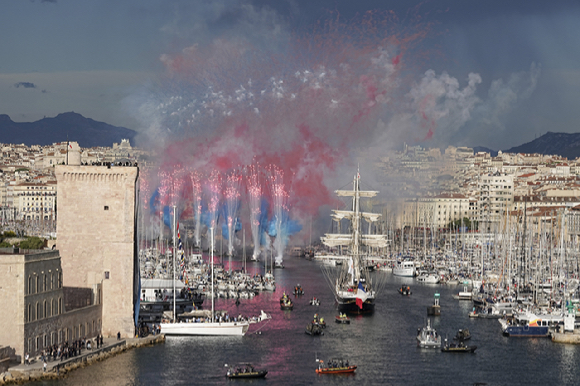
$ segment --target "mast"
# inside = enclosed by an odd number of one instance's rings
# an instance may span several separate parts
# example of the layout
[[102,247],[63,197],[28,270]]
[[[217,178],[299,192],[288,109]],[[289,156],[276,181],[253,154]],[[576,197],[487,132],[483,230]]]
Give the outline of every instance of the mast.
[[354,182],[354,188],[355,192],[353,202],[354,209],[353,226],[354,233],[353,242],[353,261],[354,277],[356,283],[360,280],[360,272],[359,249],[359,242],[360,224],[359,203],[360,193],[359,188],[360,174],[357,170],[357,175]]
[[214,320],[214,254],[213,256],[214,246],[213,227],[210,227],[210,248],[211,270],[211,297],[212,301],[211,302],[212,306],[211,313],[211,320],[213,324]]
[[177,218],[176,207],[174,204],[173,209],[173,264],[173,319],[174,323],[176,320],[176,285],[175,281],[176,275],[176,229]]

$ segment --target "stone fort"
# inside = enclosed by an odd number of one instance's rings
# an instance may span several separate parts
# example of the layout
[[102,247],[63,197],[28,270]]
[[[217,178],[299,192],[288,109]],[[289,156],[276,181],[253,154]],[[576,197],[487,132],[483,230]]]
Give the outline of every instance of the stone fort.
[[138,303],[139,269],[137,245],[137,227],[138,167],[134,164],[89,166],[81,164],[79,151],[71,151],[67,165],[58,165],[54,168],[57,179],[57,248],[60,252],[64,287],[92,289],[102,301],[102,333],[106,336],[115,336],[119,331],[122,337],[133,337],[135,333],[135,308]]

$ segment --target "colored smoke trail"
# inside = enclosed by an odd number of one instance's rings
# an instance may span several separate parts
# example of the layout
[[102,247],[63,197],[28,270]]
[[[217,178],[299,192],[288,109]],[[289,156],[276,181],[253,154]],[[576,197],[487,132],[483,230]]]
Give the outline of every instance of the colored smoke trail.
[[189,174],[192,190],[192,197],[193,213],[195,222],[194,235],[195,244],[197,247],[201,247],[201,228],[202,206],[202,193],[201,176],[199,172],[192,170]]
[[260,203],[262,195],[261,175],[259,165],[253,164],[246,167],[246,184],[248,195],[248,201],[250,213],[250,219],[252,239],[254,245],[252,259],[257,260],[260,253],[260,224],[261,212]]
[[238,212],[240,201],[240,195],[241,197],[240,189],[242,177],[238,170],[234,169],[228,174],[224,183],[224,190],[223,195],[226,201],[225,220],[227,228],[228,252],[230,259],[234,252],[234,241],[236,229],[236,225],[238,224]]
[[275,165],[271,165],[268,169],[268,183],[272,200],[273,214],[271,221],[272,226],[270,227],[269,236],[275,237],[273,245],[276,251],[276,255],[275,260],[277,264],[282,264],[284,250],[287,243],[287,236],[285,230],[285,226],[288,219],[288,194],[285,188],[283,171]]
[[222,180],[220,173],[216,170],[213,170],[210,175],[207,182],[208,196],[208,228],[216,229],[217,224],[218,224],[219,206],[221,196]]

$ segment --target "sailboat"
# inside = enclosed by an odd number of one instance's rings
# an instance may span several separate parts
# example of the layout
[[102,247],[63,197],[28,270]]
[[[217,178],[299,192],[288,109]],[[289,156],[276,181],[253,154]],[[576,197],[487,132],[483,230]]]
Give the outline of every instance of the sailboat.
[[[352,197],[352,210],[333,210],[333,217],[339,221],[343,219],[350,220],[350,234],[325,234],[320,240],[328,247],[346,246],[350,248],[350,254],[347,258],[339,271],[332,268],[322,268],[338,303],[339,312],[356,313],[370,313],[374,311],[376,295],[381,283],[373,284],[369,274],[367,258],[362,248],[364,245],[368,248],[384,248],[389,244],[386,235],[378,234],[370,234],[371,225],[378,220],[381,215],[376,213],[364,212],[360,211],[360,198],[371,198],[377,195],[379,191],[360,191],[360,174],[358,171],[353,182],[353,190],[338,190],[334,192],[340,197]],[[369,234],[362,234],[361,227],[363,218],[369,223]],[[379,281],[382,276],[378,276]]]
[[213,254],[214,248],[213,227],[210,228],[211,242],[211,293],[212,309],[207,318],[200,319],[193,316],[185,322],[178,322],[174,314],[173,320],[160,323],[162,333],[166,335],[181,335],[204,336],[244,336],[248,330],[251,323],[259,322],[271,318],[262,311],[260,317],[251,321],[249,320],[221,321],[216,321],[214,309],[214,277]]

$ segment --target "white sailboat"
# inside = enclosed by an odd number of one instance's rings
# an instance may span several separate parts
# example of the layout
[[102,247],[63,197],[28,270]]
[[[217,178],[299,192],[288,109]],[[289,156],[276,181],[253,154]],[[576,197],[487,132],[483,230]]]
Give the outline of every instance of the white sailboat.
[[[214,276],[213,253],[214,247],[213,228],[210,228],[211,242],[211,290],[212,294],[211,298],[212,304],[211,317],[210,321],[205,321],[205,318],[201,319],[195,317],[183,322],[178,322],[174,314],[173,321],[161,322],[161,333],[168,335],[212,336],[241,336],[245,335],[249,328],[250,320],[234,321],[216,321],[214,309]],[[260,317],[252,322],[258,322],[270,318],[262,311]]]
[[371,198],[377,195],[379,191],[360,191],[360,173],[356,173],[353,184],[353,190],[338,190],[334,192],[340,197],[352,197],[352,210],[334,210],[333,217],[338,221],[345,219],[350,221],[351,234],[328,234],[320,238],[324,244],[331,248],[339,246],[349,247],[351,252],[347,259],[338,273],[334,268],[322,266],[338,303],[339,311],[353,313],[369,313],[374,311],[377,290],[381,287],[380,283],[373,284],[369,274],[365,252],[361,247],[373,248],[383,248],[389,245],[385,234],[361,234],[361,224],[363,219],[368,221],[370,231],[371,224],[379,219],[380,214],[365,212],[360,211],[360,198]]

